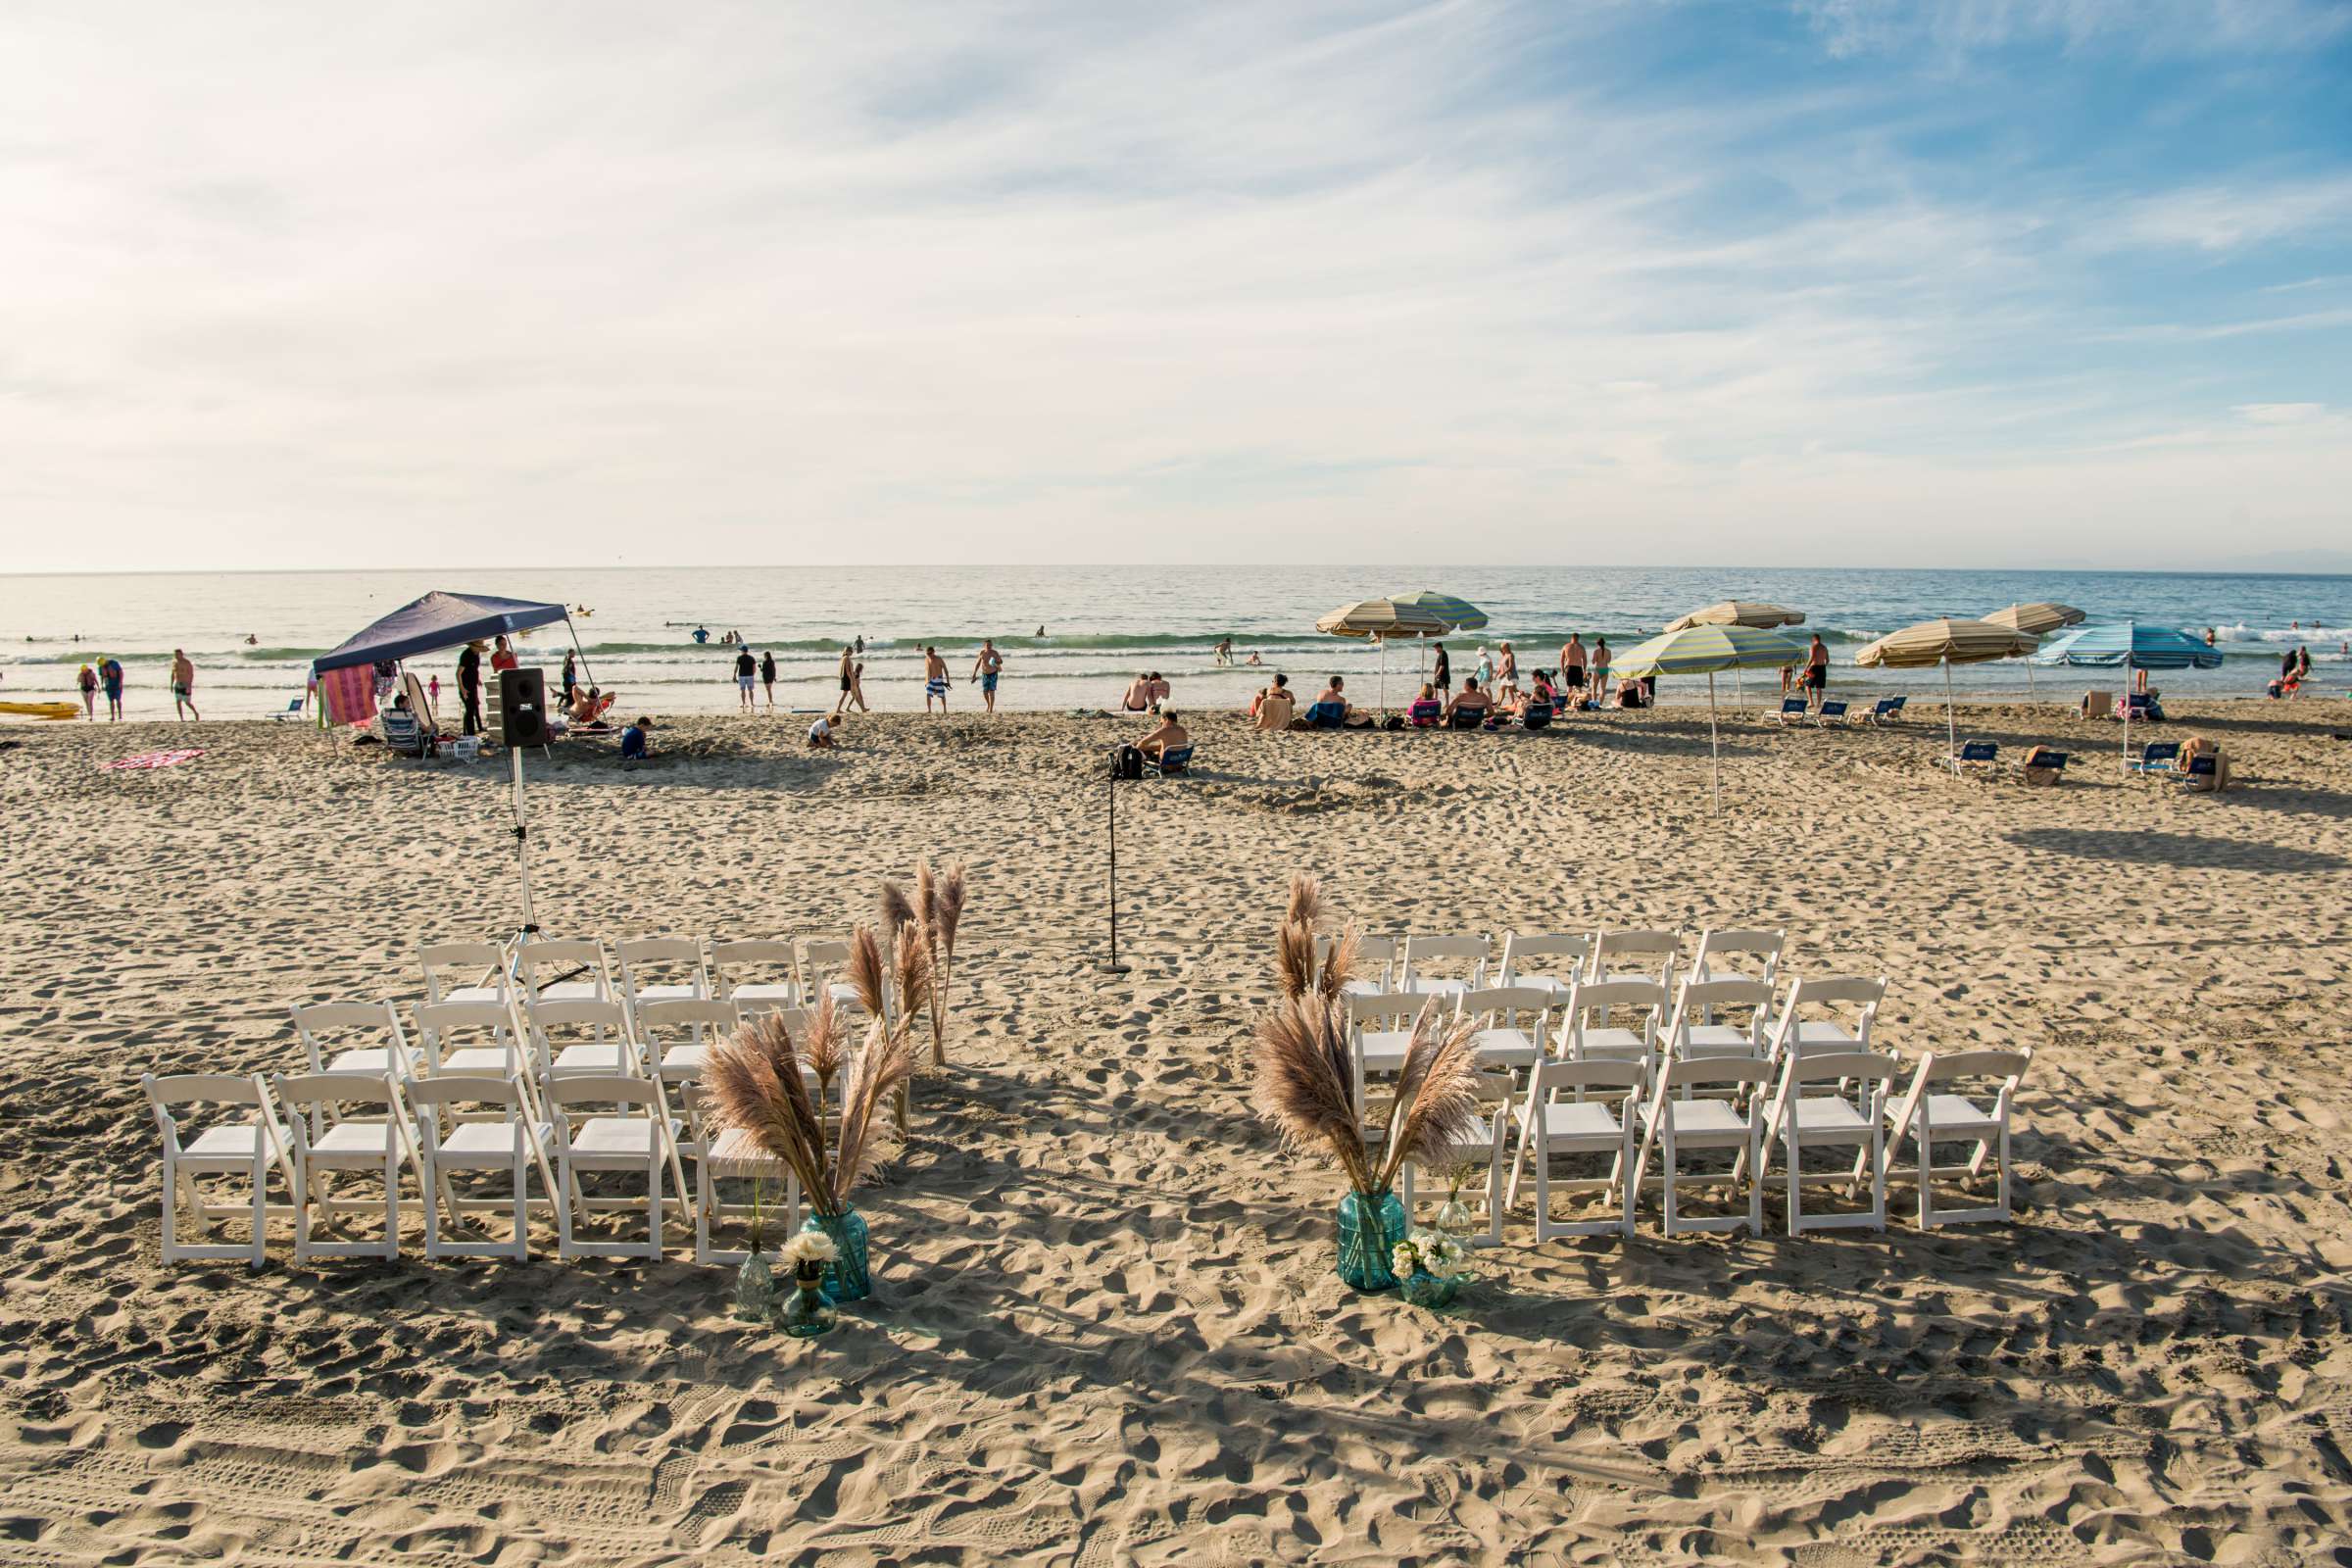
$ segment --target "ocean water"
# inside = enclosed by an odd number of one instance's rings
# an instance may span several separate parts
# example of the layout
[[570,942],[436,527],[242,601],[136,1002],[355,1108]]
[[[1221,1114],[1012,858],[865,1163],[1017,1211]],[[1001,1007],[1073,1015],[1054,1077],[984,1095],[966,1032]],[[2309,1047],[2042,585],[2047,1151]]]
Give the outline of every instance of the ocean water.
[[[778,659],[778,708],[831,707],[842,643],[863,637],[867,701],[880,710],[920,709],[923,644],[937,645],[955,672],[954,708],[978,708],[978,688],[964,682],[981,636],[996,636],[1006,658],[1001,707],[1052,710],[1111,708],[1135,673],[1154,668],[1171,682],[1178,707],[1238,707],[1276,668],[1310,690],[1338,671],[1360,703],[1379,700],[1381,650],[1313,631],[1318,615],[1356,599],[1428,587],[1465,597],[1491,615],[1488,628],[1446,640],[1457,673],[1474,666],[1478,649],[1512,641],[1526,669],[1553,661],[1571,629],[1623,650],[1678,614],[1723,598],[1764,599],[1800,609],[1833,649],[1833,686],[1870,692],[1941,691],[1941,672],[1883,673],[1853,667],[1851,653],[1879,634],[1935,614],[1982,614],[2019,601],[2052,599],[2084,608],[2094,621],[2130,618],[2213,633],[2228,658],[2220,670],[2164,672],[2159,687],[2199,696],[2258,696],[2286,649],[2307,645],[2317,665],[2343,665],[2352,637],[2352,577],[2042,571],[1230,565],[1222,567],[868,567],[223,573],[0,576],[0,700],[74,698],[78,664],[109,652],[125,662],[129,717],[169,716],[168,659],[180,646],[199,665],[198,698],[206,717],[251,716],[279,710],[303,692],[309,661],[386,612],[436,587],[580,606],[573,624],[590,675],[632,712],[723,711],[737,707],[727,630]],[[2010,662],[1955,671],[1962,692],[1979,697],[2024,694],[2028,671]],[[528,636],[519,651],[554,675],[570,641],[561,624]],[[1388,698],[1402,701],[1421,649],[1408,641],[1387,650]],[[2036,669],[2045,696],[2117,681],[2079,670]],[[1225,636],[1264,667],[1219,668],[1211,645]],[[1663,701],[1704,700],[1704,681],[1663,681]],[[454,652],[417,662],[418,671],[454,684]],[[1751,698],[1778,678],[1763,670],[1747,677]],[[698,624],[713,634],[710,647],[691,642]]]

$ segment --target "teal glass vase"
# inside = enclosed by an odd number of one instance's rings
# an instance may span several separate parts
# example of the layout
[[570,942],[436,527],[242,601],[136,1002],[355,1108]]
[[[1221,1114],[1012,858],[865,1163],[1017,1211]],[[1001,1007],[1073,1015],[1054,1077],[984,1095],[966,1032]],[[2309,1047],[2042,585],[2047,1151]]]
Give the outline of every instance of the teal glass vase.
[[733,1304],[735,1316],[746,1321],[764,1322],[769,1318],[775,1304],[776,1285],[771,1267],[764,1255],[755,1249],[741,1265],[734,1289]]
[[834,1302],[825,1292],[821,1274],[815,1276],[796,1275],[782,1296],[774,1323],[786,1336],[803,1339],[812,1338],[831,1331],[837,1324],[837,1313]]
[[1359,1291],[1386,1291],[1399,1284],[1392,1268],[1392,1250],[1406,1235],[1407,1225],[1402,1203],[1392,1191],[1370,1199],[1351,1190],[1341,1201],[1338,1212],[1339,1273],[1344,1282]]
[[1412,1305],[1428,1308],[1444,1307],[1453,1301],[1463,1281],[1462,1276],[1441,1276],[1424,1269],[1416,1269],[1399,1283],[1400,1298]]
[[846,1208],[839,1215],[809,1214],[802,1230],[821,1232],[834,1242],[839,1255],[826,1266],[823,1282],[825,1294],[837,1304],[866,1298],[871,1293],[867,1224],[854,1208]]

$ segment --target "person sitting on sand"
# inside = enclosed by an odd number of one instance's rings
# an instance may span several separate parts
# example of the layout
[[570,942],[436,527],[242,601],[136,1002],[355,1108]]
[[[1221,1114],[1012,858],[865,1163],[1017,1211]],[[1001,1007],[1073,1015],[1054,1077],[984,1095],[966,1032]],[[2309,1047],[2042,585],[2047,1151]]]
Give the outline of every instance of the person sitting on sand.
[[1121,701],[1122,710],[1131,712],[1143,712],[1148,710],[1151,705],[1152,677],[1149,672],[1141,672],[1130,685]]
[[1641,679],[1629,675],[1620,684],[1616,698],[1616,706],[1623,710],[1639,710],[1650,707],[1650,695]]
[[1159,724],[1137,742],[1139,749],[1154,760],[1163,760],[1167,752],[1191,745],[1189,731],[1179,722],[1177,712],[1171,708],[1162,710]]
[[1156,708],[1167,703],[1171,695],[1171,685],[1158,671],[1153,670],[1149,673],[1149,703]]
[[842,723],[846,722],[846,714],[824,715],[820,714],[809,727],[807,733],[807,745],[812,749],[829,750],[838,749],[834,731]]
[[1287,728],[1296,707],[1296,698],[1288,689],[1287,675],[1277,671],[1270,685],[1253,696],[1249,711],[1257,729],[1276,730]]
[[622,731],[620,759],[624,763],[650,760],[649,734],[656,724],[650,717],[640,716]]
[[1482,689],[1479,678],[1475,675],[1465,678],[1462,689],[1446,707],[1445,715],[1447,725],[1457,729],[1475,728],[1484,723],[1494,705],[1492,697]]

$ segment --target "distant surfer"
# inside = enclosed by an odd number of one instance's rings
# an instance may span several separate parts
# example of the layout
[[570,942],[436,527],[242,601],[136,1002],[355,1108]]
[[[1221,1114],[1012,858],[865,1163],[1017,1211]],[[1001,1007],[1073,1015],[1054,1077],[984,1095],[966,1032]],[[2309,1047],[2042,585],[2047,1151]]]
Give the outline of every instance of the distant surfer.
[[861,634],[858,634],[854,640],[853,648],[858,655],[862,656],[865,650],[865,645]]
[[258,635],[249,633],[245,640],[246,646],[258,646]]
[[1035,635],[1038,639],[1043,640],[1047,634],[1045,625],[1041,623]]

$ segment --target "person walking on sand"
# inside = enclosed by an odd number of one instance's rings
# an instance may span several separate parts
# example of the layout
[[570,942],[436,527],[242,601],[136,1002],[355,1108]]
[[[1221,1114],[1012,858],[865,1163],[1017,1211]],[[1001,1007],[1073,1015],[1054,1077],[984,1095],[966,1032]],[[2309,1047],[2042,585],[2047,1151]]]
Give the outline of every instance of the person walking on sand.
[[760,675],[765,693],[766,707],[772,711],[774,707],[773,688],[776,677],[776,665],[772,650],[763,651],[760,663]]
[[458,658],[457,678],[463,708],[462,730],[465,735],[475,735],[481,728],[481,645],[476,641],[466,645]]
[[1807,658],[1806,684],[1811,701],[1816,704],[1826,699],[1827,670],[1829,663],[1829,652],[1820,635],[1816,632],[1811,639]]
[[924,647],[925,713],[931,712],[931,704],[936,700],[943,717],[948,711],[948,700],[950,681],[946,662],[932,644]]
[[1516,700],[1518,693],[1518,669],[1516,656],[1511,644],[1506,640],[1499,644],[1500,664],[1498,693],[1500,701],[1506,705]]
[[193,699],[195,672],[192,662],[181,649],[175,649],[171,673],[171,682],[175,708],[175,715],[182,719],[201,718]]
[[1430,683],[1440,695],[1442,701],[1450,690],[1451,684],[1449,656],[1444,642],[1435,645],[1435,660]]
[[739,708],[744,710],[756,710],[756,705],[754,686],[758,668],[757,662],[747,648],[741,648],[734,662],[734,670],[739,692]]
[[852,645],[844,645],[839,662],[839,693],[834,712],[836,716],[845,711],[852,699],[854,686],[853,650]]
[[110,721],[120,721],[122,716],[122,695],[125,676],[121,662],[112,656],[103,656],[98,666],[98,673],[110,710]]
[[972,677],[980,682],[986,710],[991,714],[995,712],[996,695],[1004,662],[1002,654],[994,648],[993,639],[984,638],[983,645],[973,666]]
[[[1604,635],[1599,635],[1591,652],[1591,691],[1594,708],[1600,707],[1605,700],[1611,661],[1611,651]],[[1578,702],[1582,693],[1565,693],[1565,705],[1572,707]]]
[[89,664],[85,663],[79,669],[77,682],[85,709],[85,717],[93,722],[95,717],[95,706],[98,678]]

